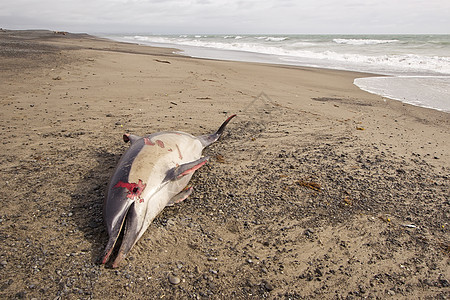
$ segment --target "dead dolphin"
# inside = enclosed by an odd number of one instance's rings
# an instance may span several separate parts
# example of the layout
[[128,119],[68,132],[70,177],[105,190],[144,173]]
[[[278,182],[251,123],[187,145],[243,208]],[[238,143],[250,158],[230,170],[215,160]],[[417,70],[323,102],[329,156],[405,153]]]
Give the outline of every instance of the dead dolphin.
[[131,141],[131,145],[122,156],[110,181],[107,190],[107,196],[104,201],[103,214],[109,235],[109,239],[101,260],[102,264],[106,264],[109,260],[123,227],[124,231],[122,241],[117,255],[112,264],[112,268],[117,267],[134,245],[141,237],[155,217],[167,206],[185,200],[190,194],[193,188],[185,188],[195,171],[207,162],[208,157],[202,157],[203,149],[218,140],[227,124],[236,115],[232,115],[225,121],[215,133],[197,137],[181,132],[159,132],[143,137],[127,134],[123,136],[125,142]]

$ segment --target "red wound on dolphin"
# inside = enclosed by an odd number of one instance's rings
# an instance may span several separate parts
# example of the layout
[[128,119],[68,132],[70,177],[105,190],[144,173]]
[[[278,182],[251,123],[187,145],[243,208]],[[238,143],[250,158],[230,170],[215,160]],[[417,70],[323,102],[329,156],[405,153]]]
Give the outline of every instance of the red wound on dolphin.
[[179,157],[182,161],[183,157],[182,155],[179,147],[177,143],[176,146],[178,151]]
[[120,181],[113,187],[116,188],[121,188],[119,187],[125,188],[128,190],[127,195],[128,198],[133,198],[137,197],[140,201],[138,202],[143,202],[143,199],[139,197],[145,188],[147,186],[139,179],[138,183],[128,183]]
[[164,141],[158,140],[156,140],[156,143],[159,147],[164,148],[165,146],[163,142]]
[[150,140],[151,139],[146,138],[144,138],[145,145],[155,146],[154,145],[156,144],[154,143]]

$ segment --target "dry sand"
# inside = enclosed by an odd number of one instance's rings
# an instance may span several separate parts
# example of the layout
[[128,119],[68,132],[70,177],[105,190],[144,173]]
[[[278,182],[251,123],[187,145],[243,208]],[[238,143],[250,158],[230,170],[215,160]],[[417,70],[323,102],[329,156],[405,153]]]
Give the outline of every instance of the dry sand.
[[[401,298],[444,299],[449,298],[449,222],[450,114],[408,105],[363,92],[352,84],[354,78],[371,75],[329,70],[195,59],[173,55],[172,50],[120,43],[87,36],[40,31],[1,31],[0,36],[1,161],[0,260],[0,298],[49,299],[174,299],[207,298],[248,299],[252,298],[309,299]],[[197,135],[214,132],[226,117],[235,113],[239,115],[229,125],[222,139],[205,151],[212,159],[193,176],[194,193],[182,203],[165,209],[155,220],[119,269],[109,269],[95,263],[108,240],[102,218],[102,205],[109,176],[127,146],[121,139],[124,132],[142,135],[163,130],[181,130]]]

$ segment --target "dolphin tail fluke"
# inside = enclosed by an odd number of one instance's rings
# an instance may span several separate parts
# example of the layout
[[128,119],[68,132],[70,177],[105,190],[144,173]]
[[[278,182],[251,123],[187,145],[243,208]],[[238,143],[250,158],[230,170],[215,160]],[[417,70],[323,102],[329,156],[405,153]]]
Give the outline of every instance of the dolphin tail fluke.
[[220,127],[216,132],[212,134],[199,136],[198,138],[204,147],[206,147],[210,145],[219,139],[223,132],[225,128],[231,119],[235,117],[237,115],[233,114],[235,115],[230,116]]

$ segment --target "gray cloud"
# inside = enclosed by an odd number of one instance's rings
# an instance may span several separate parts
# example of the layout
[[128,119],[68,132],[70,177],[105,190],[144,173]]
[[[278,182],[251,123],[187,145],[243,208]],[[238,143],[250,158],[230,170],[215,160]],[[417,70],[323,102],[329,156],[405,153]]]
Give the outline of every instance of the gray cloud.
[[276,1],[238,0],[231,1],[217,0],[194,0],[190,1],[172,0],[87,0],[70,1],[66,0],[44,0],[38,1],[17,0],[0,4],[0,27],[9,28],[43,28],[83,32],[137,32],[160,33],[449,33],[450,23],[450,1],[446,0],[396,0],[368,0],[364,1],[348,0],[280,0]]

